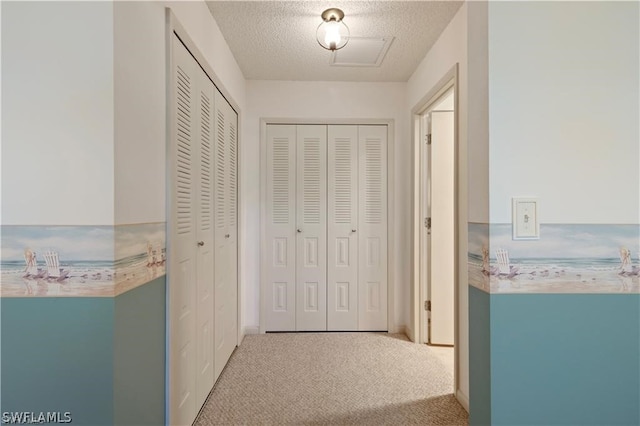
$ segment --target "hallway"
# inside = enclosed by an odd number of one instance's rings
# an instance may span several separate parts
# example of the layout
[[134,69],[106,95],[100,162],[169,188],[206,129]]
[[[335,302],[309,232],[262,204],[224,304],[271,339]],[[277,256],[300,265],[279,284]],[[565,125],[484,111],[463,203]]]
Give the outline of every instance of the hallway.
[[387,424],[468,425],[468,415],[453,395],[453,378],[451,372],[432,348],[409,342],[404,335],[380,333],[310,333],[284,334],[248,335],[236,350],[196,421],[195,425],[232,424]]

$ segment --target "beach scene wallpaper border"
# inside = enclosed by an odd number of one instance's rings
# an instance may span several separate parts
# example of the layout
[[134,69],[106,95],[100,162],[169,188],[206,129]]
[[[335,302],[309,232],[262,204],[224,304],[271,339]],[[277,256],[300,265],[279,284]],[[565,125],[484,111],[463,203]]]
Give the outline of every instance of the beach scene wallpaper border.
[[119,225],[115,227],[115,284],[114,292],[116,296],[156,279],[166,274],[166,223],[157,223],[126,225]]
[[110,226],[11,226],[5,225],[1,226],[0,283],[0,297],[114,297],[166,274],[165,222],[157,223]]
[[537,240],[513,240],[511,224],[488,224],[470,223],[468,228],[469,234],[468,265],[469,285],[490,293],[640,293],[640,225],[544,224],[540,226],[541,239]]

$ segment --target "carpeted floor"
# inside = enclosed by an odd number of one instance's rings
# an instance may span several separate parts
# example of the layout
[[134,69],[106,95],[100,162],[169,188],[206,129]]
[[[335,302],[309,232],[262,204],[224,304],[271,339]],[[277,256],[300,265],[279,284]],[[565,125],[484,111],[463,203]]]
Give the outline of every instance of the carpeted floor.
[[468,425],[468,415],[453,395],[453,381],[451,373],[426,345],[410,343],[405,336],[380,333],[294,333],[284,334],[249,335],[236,350],[196,420],[195,425],[321,424],[344,425],[360,424],[373,425]]

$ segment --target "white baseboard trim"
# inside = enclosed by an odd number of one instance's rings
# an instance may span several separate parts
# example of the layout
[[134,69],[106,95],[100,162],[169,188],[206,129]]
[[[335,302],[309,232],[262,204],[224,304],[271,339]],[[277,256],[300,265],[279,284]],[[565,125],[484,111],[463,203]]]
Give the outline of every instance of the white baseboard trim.
[[469,400],[467,396],[459,389],[458,389],[455,396],[458,401],[469,414]]
[[244,335],[259,334],[259,326],[244,326],[243,329],[243,333]]

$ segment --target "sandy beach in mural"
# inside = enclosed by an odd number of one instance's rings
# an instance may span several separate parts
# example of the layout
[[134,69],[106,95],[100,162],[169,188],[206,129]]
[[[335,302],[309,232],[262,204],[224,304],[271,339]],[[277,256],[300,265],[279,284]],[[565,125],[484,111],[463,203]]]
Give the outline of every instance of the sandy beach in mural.
[[[513,241],[510,237],[511,229],[509,225],[491,225],[491,253],[488,249],[488,225],[474,224],[470,228],[470,242],[468,258],[469,284],[491,293],[640,293],[640,267],[638,227],[634,225],[546,225],[541,229],[544,240],[530,241]],[[554,257],[541,257],[550,254]]]
[[[615,266],[570,265],[576,261],[572,259],[539,259],[537,265],[534,259],[519,260],[515,258],[510,265],[518,270],[509,274],[488,273],[483,268],[481,260],[470,256],[468,265],[469,277],[469,282],[480,289],[493,293],[640,293],[640,281],[637,273],[625,273]],[[497,265],[494,258],[490,267],[495,269]],[[603,263],[600,258],[597,263]],[[611,264],[616,261],[611,258]]]
[[63,261],[59,264],[63,272],[68,274],[63,277],[54,277],[47,274],[47,268],[45,264],[37,265],[38,270],[42,273],[34,275],[26,273],[25,262],[6,261],[2,262],[0,293],[2,297],[54,296],[65,297],[96,297],[113,295],[113,284],[114,270],[111,262]]

